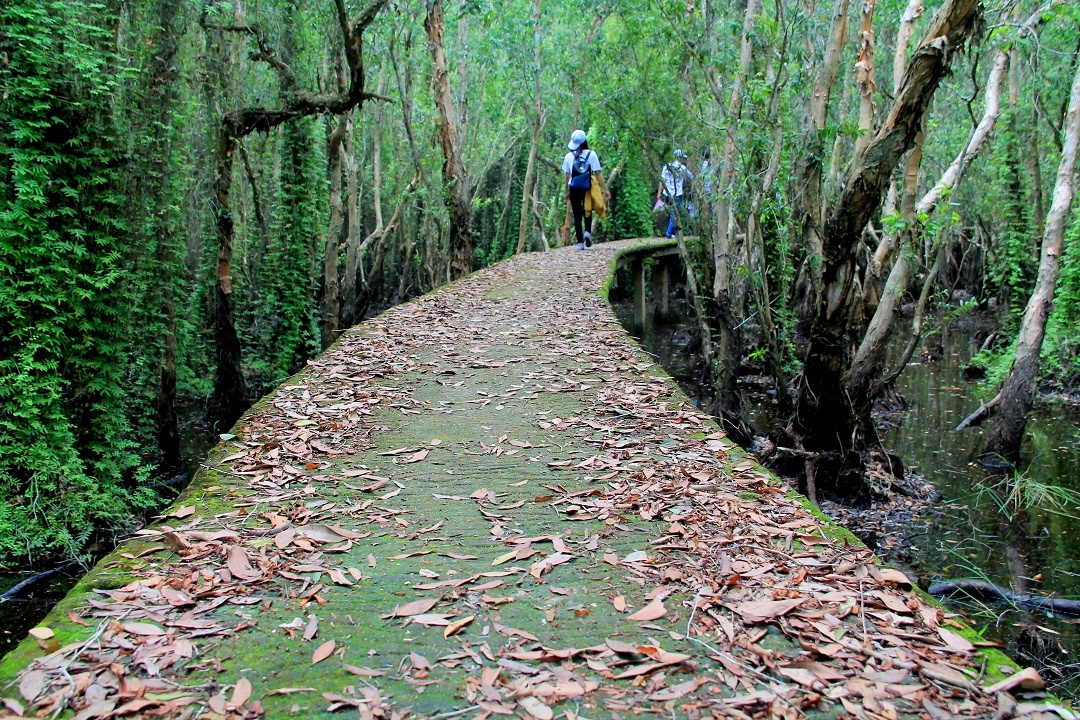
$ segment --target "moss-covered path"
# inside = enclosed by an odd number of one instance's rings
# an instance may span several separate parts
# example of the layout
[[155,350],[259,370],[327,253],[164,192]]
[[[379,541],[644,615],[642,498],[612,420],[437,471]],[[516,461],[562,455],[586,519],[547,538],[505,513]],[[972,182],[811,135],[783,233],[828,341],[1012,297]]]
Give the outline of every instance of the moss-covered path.
[[644,712],[666,717],[848,715],[869,719],[992,715],[1002,700],[979,689],[1001,675],[1003,655],[979,656],[969,633],[911,590],[901,574],[877,567],[868,551],[806,510],[804,502],[734,448],[620,328],[601,293],[616,256],[633,242],[521,256],[367,321],[250,411],[163,520],[117,548],[0,667],[7,712],[105,717],[319,717],[337,711],[362,717],[626,717]]

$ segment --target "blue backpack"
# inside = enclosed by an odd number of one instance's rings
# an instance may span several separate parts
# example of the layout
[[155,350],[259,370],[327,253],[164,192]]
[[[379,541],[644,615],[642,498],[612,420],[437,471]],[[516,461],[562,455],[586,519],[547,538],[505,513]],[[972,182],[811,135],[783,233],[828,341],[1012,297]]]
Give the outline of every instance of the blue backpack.
[[590,168],[591,164],[589,161],[590,151],[586,150],[576,155],[571,168],[571,177],[569,185],[571,188],[587,190],[591,188],[591,175]]

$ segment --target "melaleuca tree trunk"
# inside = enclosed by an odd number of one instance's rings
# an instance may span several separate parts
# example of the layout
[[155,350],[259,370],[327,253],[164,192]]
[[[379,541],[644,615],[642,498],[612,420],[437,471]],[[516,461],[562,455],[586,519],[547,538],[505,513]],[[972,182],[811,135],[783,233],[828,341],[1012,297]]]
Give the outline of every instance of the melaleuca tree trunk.
[[442,0],[429,0],[425,26],[433,65],[432,88],[437,111],[436,134],[443,156],[443,188],[445,204],[449,214],[450,258],[450,276],[453,281],[469,274],[472,270],[473,257],[472,210],[468,195],[468,180],[462,159],[456,108],[451,88],[445,50],[444,35],[445,24]]
[[814,295],[808,345],[797,399],[794,429],[802,439],[805,450],[817,456],[814,481],[820,489],[838,495],[852,497],[864,493],[864,451],[876,446],[876,433],[865,424],[868,419],[858,411],[857,399],[846,396],[843,380],[850,367],[856,338],[852,336],[854,304],[862,298],[854,290],[856,251],[867,223],[879,208],[893,171],[904,153],[912,147],[921,128],[927,108],[954,55],[962,49],[976,26],[981,10],[978,0],[950,0],[940,9],[911,59],[890,112],[865,150],[853,159],[843,184],[843,190],[824,224],[822,236],[822,261],[819,292]]
[[1037,279],[1023,316],[1012,364],[1002,389],[998,412],[989,429],[983,451],[984,455],[1001,458],[1013,464],[1018,460],[1028,414],[1032,406],[1037,386],[1040,356],[1048,318],[1059,273],[1065,227],[1075,192],[1075,172],[1080,133],[1080,70],[1078,70],[1072,85],[1068,109],[1063,120],[1064,135],[1056,182],[1050,209],[1046,219]]
[[232,272],[235,225],[231,208],[232,164],[239,140],[257,132],[267,132],[286,123],[319,114],[342,114],[361,104],[371,96],[365,92],[366,72],[363,55],[363,34],[388,0],[374,0],[366,5],[355,20],[350,19],[344,0],[336,0],[337,19],[342,35],[348,70],[347,88],[340,92],[294,89],[289,69],[266,48],[262,32],[256,25],[204,25],[207,30],[237,33],[256,38],[261,48],[258,56],[281,75],[283,88],[287,88],[278,107],[253,106],[236,109],[226,113],[220,122],[215,160],[215,228],[218,241],[216,299],[212,310],[217,357],[214,388],[207,416],[219,426],[229,426],[250,406],[242,365],[241,344],[236,330]]

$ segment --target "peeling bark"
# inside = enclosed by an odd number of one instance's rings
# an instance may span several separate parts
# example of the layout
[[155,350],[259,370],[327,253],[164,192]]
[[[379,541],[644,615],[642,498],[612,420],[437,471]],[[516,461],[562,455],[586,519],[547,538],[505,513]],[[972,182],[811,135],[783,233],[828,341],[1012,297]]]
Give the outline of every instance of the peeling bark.
[[961,50],[973,32],[981,11],[978,0],[949,0],[939,11],[912,58],[890,112],[865,150],[853,159],[839,198],[824,225],[822,244],[822,293],[814,301],[812,323],[799,392],[794,430],[805,439],[806,451],[834,454],[843,459],[824,473],[821,462],[816,469],[819,489],[845,496],[857,496],[864,492],[862,451],[876,446],[876,435],[861,425],[854,399],[846,394],[843,379],[849,368],[855,339],[851,336],[850,318],[853,307],[856,251],[871,216],[878,210],[892,173],[902,156],[912,147],[934,93],[947,72],[952,55]]
[[[232,269],[234,224],[230,202],[233,156],[239,140],[255,132],[266,132],[290,120],[317,114],[343,114],[370,97],[365,91],[365,66],[363,60],[363,34],[388,0],[372,0],[354,21],[349,19],[344,0],[336,0],[337,17],[344,41],[344,50],[348,66],[348,87],[344,92],[328,93],[300,90],[287,93],[280,108],[245,107],[229,112],[222,118],[218,132],[214,180],[216,207],[215,227],[218,241],[217,264],[217,287],[214,317],[216,356],[217,364],[213,394],[209,406],[209,418],[219,426],[230,426],[250,406],[241,364],[241,347],[234,323],[232,296]],[[246,32],[247,28],[219,28]],[[279,72],[285,72],[278,64],[270,63]],[[260,59],[268,60],[264,50]]]
[[428,10],[424,25],[427,34],[433,69],[431,85],[438,115],[436,134],[444,159],[442,171],[444,199],[449,215],[450,261],[450,280],[457,280],[472,272],[473,248],[471,218],[471,207],[468,197],[468,182],[462,159],[455,105],[450,82],[444,42],[444,13],[442,0],[428,0]]
[[1035,287],[1027,304],[1018,336],[1013,362],[1002,389],[998,411],[990,427],[983,450],[984,458],[1001,458],[1012,464],[1018,460],[1029,413],[1035,397],[1042,343],[1059,273],[1065,226],[1075,193],[1075,170],[1078,146],[1080,142],[1080,69],[1073,80],[1067,112],[1063,120],[1064,138],[1052,202],[1046,218],[1038,275]]

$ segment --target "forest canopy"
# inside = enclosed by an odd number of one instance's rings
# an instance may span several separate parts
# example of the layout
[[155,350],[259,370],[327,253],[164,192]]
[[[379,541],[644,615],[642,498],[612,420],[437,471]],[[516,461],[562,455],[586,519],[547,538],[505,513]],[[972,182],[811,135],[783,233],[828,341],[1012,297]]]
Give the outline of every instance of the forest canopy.
[[[720,417],[735,438],[745,430],[734,381],[748,356],[761,358],[777,389],[778,434],[795,450],[805,491],[850,497],[868,492],[860,478],[868,462],[883,462],[869,414],[933,324],[928,308],[991,309],[1003,318],[1002,341],[983,356],[1007,418],[1037,386],[1075,387],[1080,380],[1080,227],[1068,187],[1075,175],[1080,5],[1057,0],[984,6],[972,0],[831,2],[676,0],[374,0],[135,0],[111,3],[9,0],[0,11],[0,560],[80,554],[158,503],[156,486],[179,471],[182,427],[205,416],[225,433],[245,409],[366,317],[515,254],[566,245],[570,234],[561,162],[571,130],[585,129],[612,188],[611,215],[597,229],[598,240],[651,236],[662,230],[651,210],[661,171],[680,149],[693,176],[694,211],[680,215],[679,239]],[[906,357],[886,363],[884,345],[892,337],[910,340]],[[994,452],[1014,453],[1015,417]]]

